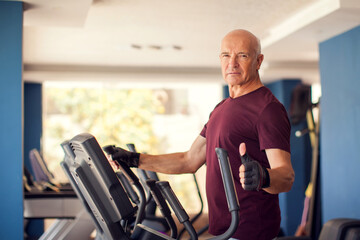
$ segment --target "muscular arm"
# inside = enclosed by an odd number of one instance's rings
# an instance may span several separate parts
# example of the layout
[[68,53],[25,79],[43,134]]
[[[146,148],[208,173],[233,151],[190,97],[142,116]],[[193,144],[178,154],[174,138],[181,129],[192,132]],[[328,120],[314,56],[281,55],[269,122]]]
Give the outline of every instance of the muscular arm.
[[262,189],[272,194],[276,194],[282,192],[288,192],[291,188],[294,181],[295,174],[291,163],[291,156],[288,152],[278,149],[267,149],[265,150],[271,169],[267,169],[269,173],[270,179],[270,187]]
[[193,143],[190,149],[186,152],[181,152],[168,154],[156,155],[144,154],[140,154],[139,164],[139,168],[147,170],[169,174],[194,173],[205,163],[206,159],[206,140],[203,136],[198,136]]

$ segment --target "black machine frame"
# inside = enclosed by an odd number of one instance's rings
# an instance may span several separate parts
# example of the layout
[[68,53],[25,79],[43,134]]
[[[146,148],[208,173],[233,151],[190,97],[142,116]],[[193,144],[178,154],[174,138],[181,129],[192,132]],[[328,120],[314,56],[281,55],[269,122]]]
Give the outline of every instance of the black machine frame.
[[[97,232],[97,239],[134,239],[138,240],[149,239],[175,239],[141,224],[135,224],[135,226],[129,226],[134,223],[137,215],[141,214],[137,206],[132,204],[121,182],[111,166],[108,160],[95,137],[88,133],[84,133],[76,136],[70,140],[63,143],[62,146],[65,153],[65,157],[62,164],[75,188],[77,193],[92,216],[96,226]],[[228,204],[232,219],[229,229],[223,234],[210,239],[217,240],[230,238],[237,228],[239,221],[239,206],[229,162],[226,151],[218,148],[216,151],[218,157]],[[192,239],[197,239],[196,233],[185,211],[168,183],[159,181],[155,184],[162,196],[171,207],[180,221],[185,227]]]

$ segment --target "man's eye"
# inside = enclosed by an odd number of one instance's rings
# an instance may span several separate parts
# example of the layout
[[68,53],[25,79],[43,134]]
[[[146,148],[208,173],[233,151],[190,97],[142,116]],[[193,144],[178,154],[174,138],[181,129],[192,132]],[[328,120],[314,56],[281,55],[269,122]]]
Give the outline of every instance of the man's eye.
[[249,56],[246,54],[240,54],[240,57],[243,58],[247,58]]
[[227,58],[231,56],[228,54],[224,54],[223,53],[222,58]]

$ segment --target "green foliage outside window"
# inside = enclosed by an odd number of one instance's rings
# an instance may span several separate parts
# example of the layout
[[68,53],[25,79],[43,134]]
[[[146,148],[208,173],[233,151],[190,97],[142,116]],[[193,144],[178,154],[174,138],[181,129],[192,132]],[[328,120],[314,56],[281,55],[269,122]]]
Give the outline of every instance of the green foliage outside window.
[[[78,134],[86,132],[95,136],[101,146],[112,144],[125,148],[127,143],[134,143],[138,151],[143,152],[147,152],[153,154],[162,153],[166,144],[166,140],[162,139],[158,139],[153,131],[153,125],[154,115],[165,114],[165,107],[152,89],[138,89],[84,88],[46,87],[44,90],[44,109],[43,154],[49,168],[54,174],[59,181],[67,181],[66,177],[63,172],[59,164],[63,160],[64,154],[60,145],[63,141],[68,140]],[[195,186],[191,175],[187,174],[173,178],[171,175],[159,174],[161,180],[168,180],[177,194],[180,200],[189,211],[195,211],[199,208],[197,199]]]
[[46,118],[44,131],[46,142],[43,143],[44,147],[44,155],[49,162],[51,162],[52,168],[57,168],[58,164],[62,159],[63,153],[61,153],[60,142],[69,139],[80,133],[87,132],[93,134],[101,145],[113,144],[124,147],[128,143],[135,143],[136,147],[141,151],[157,153],[158,141],[152,130],[152,123],[154,114],[160,114],[163,110],[163,106],[153,96],[153,90],[143,89],[126,90],[120,89],[76,88],[75,89],[65,88],[46,88]]

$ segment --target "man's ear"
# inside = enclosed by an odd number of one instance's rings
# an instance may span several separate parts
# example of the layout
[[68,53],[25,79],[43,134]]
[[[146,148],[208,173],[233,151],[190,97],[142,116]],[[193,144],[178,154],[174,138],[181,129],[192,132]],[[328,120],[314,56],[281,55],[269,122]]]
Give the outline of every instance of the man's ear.
[[259,54],[257,57],[257,70],[259,70],[262,63],[264,59],[264,55],[263,54]]

